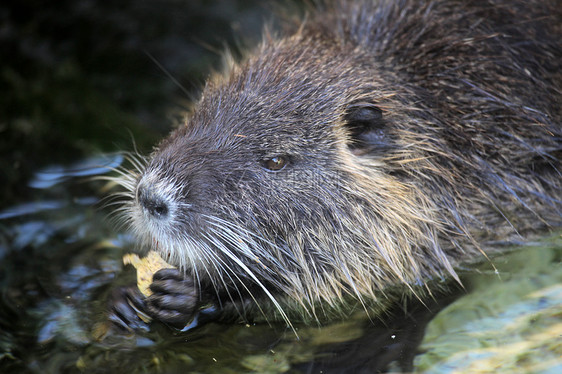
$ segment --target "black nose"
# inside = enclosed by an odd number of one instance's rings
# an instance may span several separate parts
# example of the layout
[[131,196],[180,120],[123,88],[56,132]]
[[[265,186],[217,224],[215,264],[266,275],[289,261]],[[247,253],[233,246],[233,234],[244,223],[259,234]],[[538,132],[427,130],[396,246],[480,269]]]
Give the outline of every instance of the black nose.
[[155,218],[162,219],[167,217],[169,212],[168,204],[163,198],[159,196],[147,186],[142,185],[137,187],[137,198],[138,202],[143,209]]

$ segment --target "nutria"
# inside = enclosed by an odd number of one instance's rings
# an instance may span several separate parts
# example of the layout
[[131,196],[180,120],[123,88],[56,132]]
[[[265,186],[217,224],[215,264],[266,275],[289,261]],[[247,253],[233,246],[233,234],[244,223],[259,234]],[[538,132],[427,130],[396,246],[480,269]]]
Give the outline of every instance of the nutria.
[[224,73],[211,76],[187,121],[159,144],[152,155],[123,177],[120,183],[127,188],[126,219],[139,238],[178,268],[158,271],[151,287],[155,294],[144,300],[134,289],[116,292],[110,318],[123,326],[142,326],[130,304],[161,320],[181,327],[203,305],[212,305],[219,315],[235,314],[247,319],[262,315],[292,321],[295,316],[314,321],[344,314],[357,304],[372,314],[406,294],[420,295],[437,278],[459,279],[454,268],[542,230],[560,227],[562,202],[561,152],[562,148],[562,8],[560,1],[455,0],[324,1],[287,36],[274,36],[266,31],[263,42],[242,62],[230,64]]

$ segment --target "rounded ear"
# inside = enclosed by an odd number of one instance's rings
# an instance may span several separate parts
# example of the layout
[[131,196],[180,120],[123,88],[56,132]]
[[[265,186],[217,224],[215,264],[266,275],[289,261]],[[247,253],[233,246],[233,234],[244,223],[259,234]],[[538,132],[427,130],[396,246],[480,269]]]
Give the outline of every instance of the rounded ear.
[[384,120],[382,110],[372,103],[366,102],[357,102],[349,105],[344,118],[345,122],[345,126],[348,130],[351,137],[348,147],[352,150],[353,153],[360,154],[388,147],[388,137],[386,133],[386,124]]

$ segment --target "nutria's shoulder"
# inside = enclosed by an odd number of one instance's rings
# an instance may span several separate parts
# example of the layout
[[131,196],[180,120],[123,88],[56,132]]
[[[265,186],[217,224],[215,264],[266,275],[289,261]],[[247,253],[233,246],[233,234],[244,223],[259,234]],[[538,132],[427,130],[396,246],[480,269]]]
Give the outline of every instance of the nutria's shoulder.
[[396,1],[334,1],[325,3],[290,35],[266,38],[243,62],[233,64],[225,74],[211,77],[185,126],[180,127],[161,143],[137,175],[131,175],[129,217],[133,229],[148,246],[153,246],[196,282],[201,294],[210,293],[220,304],[237,301],[262,305],[267,300],[284,315],[284,306],[314,318],[330,308],[318,304],[335,305],[352,297],[367,306],[390,288],[410,291],[436,277],[456,275],[454,266],[487,252],[496,241],[520,240],[531,232],[562,226],[562,159],[562,11],[558,1]]

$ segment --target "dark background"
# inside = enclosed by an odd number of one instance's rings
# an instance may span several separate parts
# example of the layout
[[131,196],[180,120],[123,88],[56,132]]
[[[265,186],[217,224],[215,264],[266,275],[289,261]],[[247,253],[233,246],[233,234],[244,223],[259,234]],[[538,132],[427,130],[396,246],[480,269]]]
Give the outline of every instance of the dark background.
[[96,152],[131,151],[135,142],[140,153],[145,153],[185,115],[185,110],[195,98],[211,70],[220,70],[222,52],[227,47],[239,58],[241,51],[254,45],[260,40],[263,24],[273,20],[272,10],[276,4],[257,0],[37,0],[3,0],[0,7],[0,209],[18,202],[28,200],[34,192],[25,186],[33,171],[52,164],[65,164]]

